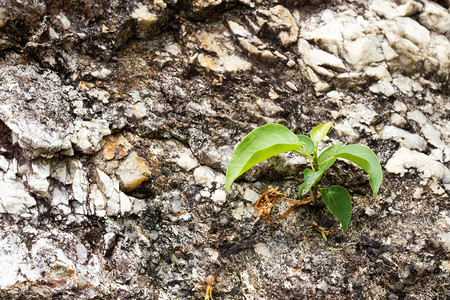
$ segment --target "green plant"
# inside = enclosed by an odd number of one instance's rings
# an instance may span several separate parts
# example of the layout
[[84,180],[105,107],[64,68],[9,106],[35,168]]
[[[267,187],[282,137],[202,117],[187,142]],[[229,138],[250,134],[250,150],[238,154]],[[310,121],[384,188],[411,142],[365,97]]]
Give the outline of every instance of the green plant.
[[350,195],[344,187],[337,185],[333,185],[327,188],[320,188],[318,184],[325,171],[331,167],[338,158],[347,159],[362,168],[369,176],[369,182],[375,198],[377,194],[383,177],[380,163],[372,150],[365,146],[352,144],[344,146],[340,142],[325,149],[319,155],[318,150],[319,142],[325,138],[333,123],[329,122],[313,128],[310,133],[310,137],[303,135],[297,135],[284,126],[277,124],[268,124],[255,129],[246,136],[239,144],[235,150],[228,166],[225,184],[225,191],[228,192],[234,180],[258,163],[273,156],[290,151],[304,156],[308,159],[310,167],[304,170],[303,181],[299,187],[298,194],[301,199],[303,194],[309,193],[311,203],[317,203],[321,196],[327,208],[340,221],[344,233],[347,231],[351,216],[352,204]]

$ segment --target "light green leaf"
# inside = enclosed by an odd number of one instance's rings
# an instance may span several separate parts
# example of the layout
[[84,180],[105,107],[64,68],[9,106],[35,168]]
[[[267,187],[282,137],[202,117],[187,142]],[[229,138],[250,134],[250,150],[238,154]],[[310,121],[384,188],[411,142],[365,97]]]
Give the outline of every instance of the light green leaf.
[[299,141],[304,143],[306,144],[301,147],[302,150],[311,155],[312,153],[313,155],[314,147],[314,142],[308,136],[302,135],[297,135]]
[[339,248],[329,247],[328,249],[331,251],[339,251],[343,250],[343,248]]
[[255,129],[246,136],[239,144],[235,150],[228,166],[225,183],[225,190],[227,193],[235,179],[258,163],[273,156],[283,153],[291,151],[304,145],[305,143],[299,141],[297,136],[287,128],[278,124],[268,124]]
[[300,199],[302,198],[303,190],[305,189],[305,185],[306,185],[304,181],[302,184],[300,184],[298,191],[298,195]]
[[376,197],[380,187],[383,177],[381,166],[377,157],[371,149],[366,146],[360,145],[346,145],[337,150],[335,156],[346,159],[351,161],[363,169],[370,177],[369,182],[371,186],[373,192],[373,196]]
[[310,169],[305,169],[304,172],[304,178],[305,188],[304,193],[306,193],[319,181],[323,174],[325,170],[326,169],[320,170],[315,172]]
[[314,142],[318,142],[325,138],[325,137],[327,134],[333,123],[334,122],[329,122],[327,123],[326,123],[319,125],[312,129],[310,134],[311,138]]
[[351,214],[352,207],[351,198],[347,190],[341,186],[335,185],[328,188],[324,188],[320,191],[325,204],[331,213],[338,219],[342,226],[344,234],[347,232],[348,226],[350,222]]
[[319,156],[318,158],[319,170],[326,170],[332,166],[336,160],[336,158],[332,158],[338,150],[342,145],[343,144],[339,142],[339,143],[329,147],[322,152]]

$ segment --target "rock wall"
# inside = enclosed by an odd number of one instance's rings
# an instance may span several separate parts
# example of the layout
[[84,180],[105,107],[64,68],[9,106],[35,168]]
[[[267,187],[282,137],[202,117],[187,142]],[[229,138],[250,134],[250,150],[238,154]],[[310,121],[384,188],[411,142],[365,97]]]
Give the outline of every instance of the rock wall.
[[[450,24],[449,1],[407,0],[342,0],[326,1],[220,0],[68,1],[0,0],[0,299],[200,299],[211,286],[214,299],[449,299],[450,193],[450,107],[449,103],[450,47]],[[254,225],[253,205],[261,192],[274,185],[294,199],[306,162],[292,154],[271,158],[243,176],[226,195],[224,189],[225,170],[236,144],[253,128],[271,122],[281,123],[297,133],[306,133],[316,125],[329,121],[336,122],[324,146],[339,141],[369,145],[381,160],[385,177],[378,200],[371,197],[367,178],[351,164],[339,161],[324,179],[324,184],[338,183],[347,187],[353,196],[353,215],[349,231],[326,240],[308,227],[312,222],[328,228],[339,228],[338,222],[323,208],[309,207],[292,212],[288,219],[275,222],[273,234],[264,222]],[[281,211],[289,205],[282,202],[274,212]]]

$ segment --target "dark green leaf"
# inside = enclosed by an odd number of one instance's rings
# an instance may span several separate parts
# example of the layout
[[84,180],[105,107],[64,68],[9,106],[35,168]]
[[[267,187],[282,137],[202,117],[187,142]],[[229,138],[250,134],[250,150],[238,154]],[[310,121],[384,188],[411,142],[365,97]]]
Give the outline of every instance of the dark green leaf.
[[320,191],[325,204],[331,213],[338,219],[342,226],[344,234],[347,232],[348,226],[350,222],[351,214],[352,207],[351,198],[347,190],[341,186],[335,185],[328,188],[324,188]]
[[303,191],[305,187],[305,182],[303,182],[299,187],[298,191],[298,195],[301,200],[303,192]]
[[376,197],[383,178],[381,166],[377,157],[373,151],[369,148],[365,146],[361,145],[346,145],[337,150],[335,156],[346,159],[351,161],[363,169],[370,177],[369,182],[371,186],[373,192],[373,196]]
[[318,142],[324,139],[327,134],[333,123],[334,122],[330,122],[326,123],[319,125],[312,129],[310,134],[311,138],[314,142]]
[[305,188],[304,192],[306,193],[319,181],[323,174],[325,170],[326,169],[320,170],[315,172],[310,169],[305,169],[304,172],[304,178]]
[[299,141],[304,143],[306,144],[301,147],[302,150],[311,155],[312,153],[313,155],[314,147],[314,142],[308,136],[302,135],[297,135]]
[[273,156],[283,153],[291,151],[304,145],[305,143],[299,141],[296,135],[284,126],[277,124],[268,124],[255,129],[246,136],[239,144],[235,150],[228,166],[225,183],[225,191],[227,192],[234,180],[255,165],[260,162]]

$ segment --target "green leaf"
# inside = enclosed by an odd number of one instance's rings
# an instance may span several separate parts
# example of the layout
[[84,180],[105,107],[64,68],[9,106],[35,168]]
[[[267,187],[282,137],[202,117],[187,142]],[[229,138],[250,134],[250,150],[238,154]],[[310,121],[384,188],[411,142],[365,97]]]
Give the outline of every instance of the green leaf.
[[342,143],[338,143],[329,147],[322,152],[318,159],[319,166],[317,171],[313,171],[309,169],[304,169],[304,176],[305,190],[302,192],[306,193],[320,180],[324,173],[336,160],[334,157],[334,155],[339,148],[341,147]]
[[315,172],[310,169],[305,169],[304,172],[304,178],[305,188],[304,193],[306,193],[319,181],[323,174],[325,170],[320,170]]
[[283,153],[291,151],[304,145],[305,143],[299,141],[296,135],[284,126],[277,124],[268,124],[255,129],[246,136],[239,144],[235,150],[228,166],[225,183],[225,191],[227,192],[236,178],[238,177],[258,163],[273,156]]
[[311,138],[314,142],[318,142],[324,139],[327,134],[333,123],[334,122],[329,122],[317,126],[311,130],[310,134]]
[[325,204],[331,213],[338,219],[342,226],[344,234],[347,231],[351,216],[351,212],[352,208],[351,198],[347,190],[341,186],[335,185],[328,188],[324,188],[320,191]]
[[371,186],[373,192],[373,196],[376,197],[380,187],[383,177],[381,166],[377,157],[371,149],[366,146],[360,145],[347,145],[342,147],[336,152],[335,156],[346,159],[351,161],[363,169],[370,177],[369,182]]
[[313,155],[314,147],[314,143],[312,139],[307,136],[303,135],[297,135],[299,141],[304,143],[306,144],[301,147],[302,150],[311,155],[312,153]]
[[343,250],[343,248],[339,248],[329,247],[328,249],[331,251],[339,251]]
[[342,143],[338,143],[329,147],[322,152],[319,156],[318,158],[319,170],[324,170],[324,171],[332,166],[336,160],[337,159],[333,157],[341,146],[342,146]]
[[305,185],[306,185],[304,181],[302,184],[300,184],[298,191],[298,195],[300,199],[302,198],[303,190],[305,189]]

